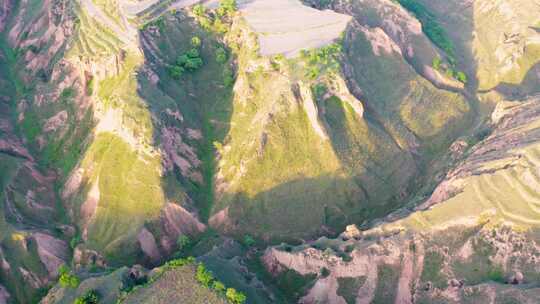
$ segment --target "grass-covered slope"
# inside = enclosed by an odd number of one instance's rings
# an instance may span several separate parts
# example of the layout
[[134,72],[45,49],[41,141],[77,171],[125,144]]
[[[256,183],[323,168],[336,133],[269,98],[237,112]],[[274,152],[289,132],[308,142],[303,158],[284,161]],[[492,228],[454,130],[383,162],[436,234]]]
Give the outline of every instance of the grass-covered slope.
[[[501,1],[497,2],[489,1],[476,1],[472,3],[458,0],[452,1],[428,1],[418,0],[417,2],[424,5],[438,19],[440,24],[456,44],[457,55],[465,60],[462,66],[468,69],[470,73],[475,75],[478,81],[478,89],[486,91],[492,89],[503,83],[517,85],[521,84],[525,77],[538,61],[540,57],[539,49],[540,39],[537,28],[538,22],[538,5],[529,1]],[[505,23],[504,27],[498,26]]]
[[[267,250],[264,260],[269,271],[277,275],[289,268],[303,275],[317,274],[318,279],[311,289],[304,294],[304,300],[331,303],[354,298],[358,301],[419,303],[481,301],[482,297],[489,296],[498,302],[511,301],[534,304],[539,298],[538,253],[538,186],[538,97],[521,103],[501,104],[493,116],[494,133],[471,149],[461,165],[449,173],[426,203],[401,220],[384,223],[363,232],[351,226],[337,239],[321,239],[315,242],[297,247],[283,246]],[[363,284],[350,287],[345,279],[362,278]]]
[[[37,20],[45,27],[55,28],[55,16],[46,14],[47,7],[38,2],[17,3],[7,0],[3,5],[2,19],[0,28],[5,29],[0,35],[0,263],[0,283],[3,287],[1,299],[7,298],[8,303],[36,303],[46,290],[56,279],[58,267],[68,260],[69,248],[65,240],[70,230],[57,194],[57,173],[43,165],[47,162],[55,162],[52,158],[47,160],[37,157],[36,151],[40,148],[50,152],[54,144],[45,146],[42,128],[51,128],[49,132],[53,131],[55,123],[43,119],[61,107],[68,115],[72,115],[71,108],[67,107],[69,100],[67,95],[34,96],[37,87],[42,84],[42,77],[48,77],[45,71],[47,62],[54,60],[49,57],[55,54],[58,44],[42,42],[55,37],[49,32],[36,33],[33,28],[29,28],[32,22]],[[34,98],[41,102],[45,99],[58,101],[57,106],[41,113],[30,107]],[[32,46],[12,47],[24,28],[26,38],[35,42]],[[55,135],[58,141],[69,141],[72,135],[66,132]],[[36,78],[23,79],[24,71],[36,72]],[[51,54],[38,59],[40,50],[51,48]],[[34,63],[26,69],[22,61],[25,57]],[[69,160],[65,160],[60,167],[68,166]],[[35,67],[45,63],[41,70]],[[72,149],[77,149],[77,143]],[[14,27],[19,29],[10,31]]]
[[139,266],[129,267],[122,267],[114,271],[106,273],[96,273],[85,276],[77,286],[67,286],[59,284],[52,288],[49,293],[40,303],[49,304],[88,303],[88,301],[98,301],[93,303],[111,304],[126,303],[204,303],[243,304],[246,300],[246,296],[242,293],[220,281],[208,270],[204,264],[196,262],[193,258],[172,260],[159,267],[149,270]]
[[[235,87],[230,130],[222,145],[218,146],[219,158],[216,180],[216,200],[210,224],[234,233],[253,234],[266,240],[284,238],[303,238],[322,232],[340,231],[347,222],[363,223],[397,207],[397,202],[412,195],[417,190],[411,181],[424,175],[424,163],[435,160],[446,151],[451,142],[463,133],[472,120],[470,105],[462,95],[435,87],[433,78],[424,78],[422,51],[429,55],[429,64],[437,52],[420,30],[415,21],[396,5],[389,2],[386,6],[397,13],[396,26],[408,32],[403,41],[389,27],[384,31],[377,27],[388,17],[384,5],[374,4],[372,19],[365,19],[361,3],[354,7],[354,20],[338,44],[307,52],[296,58],[286,59],[281,56],[270,58],[258,55],[257,41],[242,22],[236,22],[227,36],[238,59],[238,75]],[[407,45],[417,42],[417,49],[408,51]]]

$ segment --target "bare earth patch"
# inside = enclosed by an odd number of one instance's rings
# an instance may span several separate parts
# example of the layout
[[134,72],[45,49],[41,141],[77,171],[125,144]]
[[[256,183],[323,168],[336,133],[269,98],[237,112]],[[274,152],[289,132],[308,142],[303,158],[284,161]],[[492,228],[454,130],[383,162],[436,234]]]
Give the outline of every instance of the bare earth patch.
[[311,8],[304,5],[298,0],[274,0],[270,1],[260,0],[254,0],[241,5],[240,9],[248,23],[259,36],[260,51],[262,55],[270,55],[283,54],[288,57],[294,57],[298,55],[302,49],[318,48],[330,44],[339,37],[346,27],[351,18],[350,16],[339,14],[329,10],[322,11]]

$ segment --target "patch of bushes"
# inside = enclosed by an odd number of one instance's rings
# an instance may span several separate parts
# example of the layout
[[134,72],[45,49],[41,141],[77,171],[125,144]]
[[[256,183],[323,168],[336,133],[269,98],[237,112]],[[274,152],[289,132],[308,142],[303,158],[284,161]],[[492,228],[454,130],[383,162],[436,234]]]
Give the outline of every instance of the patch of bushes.
[[196,278],[199,283],[206,287],[210,287],[212,282],[214,281],[214,279],[213,274],[209,271],[208,271],[204,265],[205,264],[199,264],[197,267]]
[[282,292],[289,298],[296,302],[313,286],[317,278],[317,274],[313,274],[303,275],[289,268],[288,270],[281,272],[278,276],[276,281],[277,285]]
[[343,297],[347,304],[352,304],[356,303],[356,298],[358,291],[366,281],[365,275],[360,277],[343,277],[337,278],[338,284],[337,294]]
[[75,235],[72,239],[71,237],[70,243],[70,247],[71,249],[75,249],[76,246],[82,241],[80,235],[79,234]]
[[498,266],[495,266],[491,269],[490,269],[487,276],[489,280],[500,283],[505,283],[504,271],[503,271],[502,267]]
[[206,8],[202,4],[198,4],[194,6],[193,7],[192,11],[194,15],[198,17],[202,17],[205,16],[206,12]]
[[423,270],[421,276],[421,280],[425,282],[428,281],[432,282],[434,287],[438,288],[443,289],[447,287],[447,281],[445,277],[441,272],[444,262],[444,257],[439,253],[435,251],[430,251],[426,253],[424,260],[424,265]]
[[468,81],[468,79],[465,73],[461,71],[460,71],[455,74],[456,75],[456,79],[461,82],[463,83],[467,83]]
[[82,296],[78,298],[74,301],[74,304],[98,304],[100,299],[100,297],[99,293],[95,290],[89,290]]
[[237,11],[237,4],[235,0],[222,0],[219,6],[214,13],[209,14],[204,6],[199,4],[193,7],[192,12],[196,17],[199,24],[204,30],[208,31],[212,31],[216,33],[222,34],[227,32],[229,28],[231,16]]
[[227,67],[223,69],[223,83],[225,87],[231,87],[234,83],[234,75],[232,71],[229,67]]
[[75,275],[71,273],[69,268],[67,266],[63,265],[59,268],[59,273],[60,277],[59,278],[59,283],[61,287],[68,288],[76,288],[79,286],[80,282],[79,278]]
[[[467,83],[468,80],[466,74],[460,71],[455,71],[455,48],[453,43],[444,29],[438,23],[435,16],[422,4],[414,0],[393,0],[415,15],[422,25],[423,31],[428,38],[438,47],[446,53],[450,65],[446,70],[446,72],[449,76],[454,78],[463,83]],[[433,68],[440,70],[443,64],[442,59],[438,57],[433,60]]]
[[29,111],[25,113],[24,118],[21,125],[21,128],[24,134],[24,135],[29,142],[33,142],[37,136],[41,131],[41,129],[38,116],[35,112],[31,111]]
[[325,84],[321,83],[316,83],[312,88],[313,95],[314,95],[317,100],[321,100],[324,96],[327,93],[328,89]]
[[438,56],[434,58],[432,62],[432,67],[436,70],[440,70],[442,62],[442,59]]
[[184,235],[180,235],[177,240],[177,244],[179,252],[183,252],[190,248],[193,244],[191,240],[188,236]]
[[227,299],[230,303],[237,304],[241,304],[245,302],[247,298],[242,292],[240,292],[233,288],[226,288],[224,284],[216,279],[211,272],[207,270],[203,263],[197,264],[196,279],[199,283],[205,287],[212,289],[219,294],[223,295],[224,290]]
[[199,48],[201,46],[202,42],[200,38],[196,36],[191,38],[191,45],[195,48]]
[[92,96],[94,91],[94,77],[92,76],[90,76],[86,83],[86,95],[88,96]]
[[197,48],[193,48],[188,51],[178,56],[174,64],[170,66],[168,71],[170,76],[175,79],[179,79],[187,72],[194,72],[201,68],[204,63]]
[[443,72],[448,76],[457,80],[465,84],[467,83],[468,79],[465,73],[461,71],[456,71],[455,68],[455,64],[451,63],[447,64],[439,57],[435,57],[432,62],[432,67],[436,70],[442,72]]
[[226,50],[221,47],[220,47],[216,49],[216,54],[215,54],[217,62],[222,64],[224,63],[228,60],[228,56]]
[[217,15],[220,16],[229,16],[233,14],[233,13],[237,11],[237,5],[236,0],[220,0],[220,5],[216,11]]
[[250,247],[254,245],[255,243],[255,242],[254,238],[250,235],[247,234],[244,236],[243,243],[246,247]]
[[328,277],[330,274],[330,270],[325,267],[323,267],[320,272],[321,276],[324,278]]
[[158,31],[163,32],[165,29],[165,20],[163,16],[160,17],[147,23],[143,26],[143,30],[145,30],[149,28],[151,26],[155,26],[160,30]]
[[306,76],[310,79],[314,80],[318,78],[322,72],[337,72],[340,67],[339,59],[342,51],[342,46],[338,43],[334,43],[332,44],[321,48],[310,50],[301,50],[301,57],[306,63],[307,67],[307,71]]
[[393,0],[415,15],[422,25],[423,30],[426,35],[430,40],[447,54],[451,59],[452,62],[454,57],[455,52],[453,43],[449,38],[446,32],[438,23],[434,15],[423,5],[415,0]]
[[233,288],[228,288],[226,292],[226,297],[228,301],[234,304],[241,304],[245,302],[246,300],[246,296],[242,293],[237,291]]

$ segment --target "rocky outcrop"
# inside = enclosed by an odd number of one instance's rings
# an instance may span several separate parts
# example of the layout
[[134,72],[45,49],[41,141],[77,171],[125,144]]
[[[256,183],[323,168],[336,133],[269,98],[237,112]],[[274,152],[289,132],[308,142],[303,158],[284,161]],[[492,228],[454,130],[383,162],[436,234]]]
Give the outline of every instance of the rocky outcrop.
[[9,299],[10,299],[10,295],[7,291],[6,288],[1,285],[0,286],[0,304],[7,304]]
[[198,220],[198,218],[181,206],[169,201],[163,209],[160,218],[159,226],[163,233],[158,240],[161,251],[161,256],[166,256],[173,253],[177,246],[177,241],[180,236],[184,236],[193,237],[198,235],[206,230],[206,226]]
[[42,233],[33,233],[33,238],[35,241],[37,246],[37,250],[41,261],[45,266],[52,281],[54,279],[58,276],[58,271],[61,266],[65,264],[69,259],[70,252],[68,244],[64,241],[55,238],[49,235]]
[[162,257],[160,253],[155,239],[153,235],[144,227],[137,236],[138,241],[143,253],[151,260],[151,262],[155,263],[159,262]]
[[11,0],[5,0],[7,1],[3,1],[1,5],[0,3],[0,32],[3,32],[5,27],[5,24],[7,20],[10,15],[12,9],[13,3]]
[[[447,174],[446,178],[434,191],[433,196],[416,209],[425,209],[436,204],[443,202],[465,190],[471,177],[489,174],[493,174],[497,171],[504,171],[510,167],[521,166],[523,159],[526,168],[518,178],[525,184],[535,189],[536,178],[524,172],[535,171],[537,164],[534,155],[537,145],[540,140],[540,134],[536,128],[535,122],[540,115],[540,95],[524,101],[514,102],[502,102],[498,104],[491,117],[492,133],[480,144],[471,149],[466,159],[457,167]],[[531,202],[535,200],[528,196],[523,199]]]
[[[356,303],[370,303],[382,300],[386,303],[416,303],[420,301],[432,302],[438,299],[445,299],[454,303],[459,303],[483,286],[489,286],[494,298],[504,298],[507,292],[515,294],[511,298],[529,298],[529,292],[510,286],[522,283],[528,279],[521,271],[529,270],[530,279],[537,283],[533,274],[539,269],[540,264],[532,258],[538,245],[534,241],[526,240],[524,234],[515,233],[508,227],[492,229],[469,230],[456,227],[437,234],[429,234],[410,238],[402,234],[389,237],[373,237],[369,240],[365,238],[358,241],[353,239],[319,240],[309,244],[297,247],[284,246],[268,249],[262,259],[268,271],[277,277],[286,271],[294,271],[303,276],[317,275],[316,281],[299,303],[345,303],[345,299],[355,299]],[[473,242],[471,256],[465,258],[455,254]],[[345,289],[348,280],[359,280],[359,284],[352,290]],[[516,245],[521,246],[522,250],[509,249]],[[496,279],[500,284],[486,283]],[[463,231],[467,231],[466,236],[458,237]],[[531,292],[536,297],[540,296],[535,292]],[[477,270],[467,269],[469,266]]]
[[97,252],[93,250],[87,249],[79,245],[74,249],[73,256],[73,263],[75,270],[79,270],[91,267],[106,268],[107,264],[103,256]]
[[[540,262],[534,256],[540,245],[523,230],[537,231],[539,227],[536,205],[540,196],[537,177],[538,165],[537,157],[540,140],[538,129],[540,103],[537,96],[525,101],[500,103],[492,116],[492,133],[468,151],[461,164],[451,171],[429,199],[410,215],[400,220],[390,220],[366,231],[360,231],[352,225],[337,239],[323,239],[297,247],[281,246],[268,249],[263,258],[268,271],[277,276],[287,270],[293,270],[302,275],[318,275],[317,281],[304,297],[304,302],[339,303],[345,298],[355,298],[358,304],[384,299],[385,303],[411,303],[441,299],[457,303],[474,294],[489,295],[493,300],[508,297],[531,304],[539,295],[537,291],[520,289],[512,286],[527,283],[534,285],[540,283],[535,273],[540,269]],[[361,278],[363,282],[352,294],[343,294],[339,284],[346,284],[343,278]]]

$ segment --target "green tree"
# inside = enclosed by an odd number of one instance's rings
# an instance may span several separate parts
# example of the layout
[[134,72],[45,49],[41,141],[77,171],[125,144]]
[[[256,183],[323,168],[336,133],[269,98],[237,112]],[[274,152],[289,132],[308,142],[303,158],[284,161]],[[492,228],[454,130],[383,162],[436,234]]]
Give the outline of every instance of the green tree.
[[233,73],[229,67],[226,67],[223,71],[223,83],[225,87],[231,87],[234,83],[234,77]]
[[98,304],[100,299],[100,297],[99,293],[95,290],[89,290],[89,291],[84,294],[84,295],[80,297],[75,300],[74,304]]
[[237,291],[233,288],[228,288],[226,292],[226,296],[229,302],[233,303],[234,304],[243,304],[246,300],[246,296],[242,293]]
[[236,12],[237,8],[237,5],[236,0],[221,0],[219,8],[217,10],[218,15],[221,16],[230,15],[235,12]]
[[191,246],[191,240],[188,236],[184,235],[180,235],[178,238],[177,243],[177,245],[180,251],[181,251],[185,250]]
[[202,263],[197,266],[196,278],[199,283],[206,287],[210,287],[211,282],[214,280],[212,273],[208,271]]
[[199,52],[195,47],[184,54],[180,55],[177,59],[176,61],[176,65],[183,68],[188,71],[192,72],[198,70],[203,65],[203,61],[200,57]]
[[255,243],[255,241],[251,235],[246,234],[244,237],[244,238],[243,242],[245,246],[250,247],[254,245]]
[[223,48],[220,47],[216,49],[216,55],[215,53],[216,59],[216,61],[221,64],[226,62],[228,58],[227,53]]
[[191,41],[191,45],[196,48],[199,48],[200,47],[202,42],[200,38],[196,36],[194,37],[192,37]]
[[212,285],[212,287],[216,292],[220,293],[224,293],[226,289],[225,285],[222,282],[218,281],[214,281]]
[[189,58],[189,60],[184,64],[185,69],[192,72],[198,70],[201,66],[202,68],[203,63],[202,59],[198,57],[194,58]]
[[60,275],[59,279],[59,283],[62,287],[67,288],[76,288],[79,286],[80,282],[79,278],[76,276],[70,273],[70,271],[68,267],[64,265],[62,265],[59,269],[59,275]]
[[437,56],[437,57],[434,58],[432,62],[432,65],[435,70],[439,70],[441,66],[442,62],[441,58]]
[[206,8],[201,4],[198,4],[194,6],[192,12],[193,10],[193,14],[199,17],[204,16],[206,12]]
[[461,71],[459,72],[457,72],[456,76],[457,80],[465,84],[466,82],[467,84],[468,79],[465,73]]
[[185,71],[183,67],[181,66],[176,65],[169,67],[168,72],[171,77],[175,79],[180,79],[184,73]]

